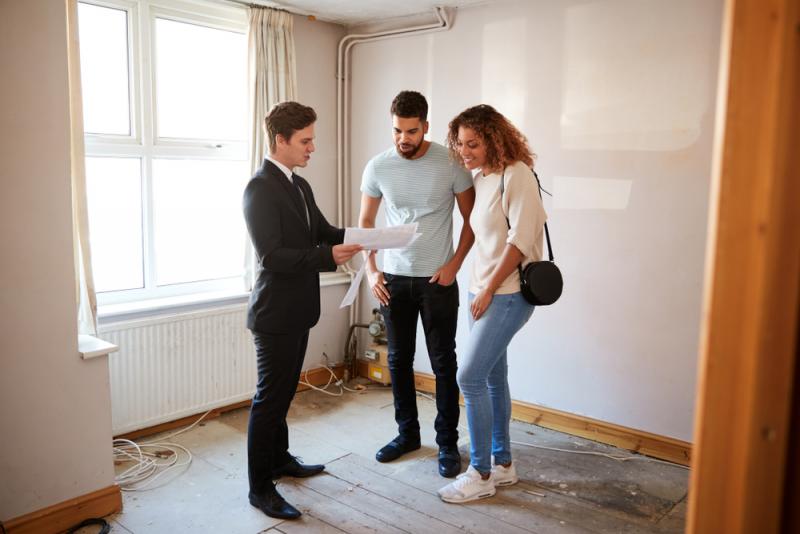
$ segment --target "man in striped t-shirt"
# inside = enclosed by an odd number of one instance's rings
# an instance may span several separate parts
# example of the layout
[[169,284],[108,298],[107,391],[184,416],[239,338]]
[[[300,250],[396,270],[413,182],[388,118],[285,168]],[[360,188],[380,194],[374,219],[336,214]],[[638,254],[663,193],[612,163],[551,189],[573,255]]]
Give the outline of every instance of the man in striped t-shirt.
[[[387,327],[389,363],[399,435],[376,453],[378,462],[389,462],[421,446],[413,367],[418,319],[421,315],[430,362],[436,378],[436,440],[439,447],[439,474],[452,478],[460,472],[460,457],[458,449],[459,392],[456,377],[455,339],[459,300],[458,288],[455,277],[474,241],[474,235],[468,221],[475,197],[471,174],[450,159],[446,147],[423,139],[428,130],[427,114],[428,108],[424,95],[413,91],[401,91],[391,104],[394,146],[370,160],[363,173],[360,227],[372,228],[381,202],[385,197],[386,226],[394,226],[416,222],[421,236],[407,248],[386,250],[383,259],[383,273],[377,268],[374,254],[368,256],[367,272],[373,295],[380,301],[382,313]],[[458,245],[454,253],[452,215],[455,202],[464,221]]]

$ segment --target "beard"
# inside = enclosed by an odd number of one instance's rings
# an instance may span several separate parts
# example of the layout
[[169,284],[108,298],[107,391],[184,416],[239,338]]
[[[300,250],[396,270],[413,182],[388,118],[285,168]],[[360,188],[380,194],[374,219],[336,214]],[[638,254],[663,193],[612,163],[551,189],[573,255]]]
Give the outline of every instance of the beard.
[[410,145],[414,148],[408,151],[403,151],[400,145],[396,145],[396,150],[398,154],[402,157],[406,159],[413,159],[414,157],[419,151],[423,143],[422,139],[418,144],[414,145]]

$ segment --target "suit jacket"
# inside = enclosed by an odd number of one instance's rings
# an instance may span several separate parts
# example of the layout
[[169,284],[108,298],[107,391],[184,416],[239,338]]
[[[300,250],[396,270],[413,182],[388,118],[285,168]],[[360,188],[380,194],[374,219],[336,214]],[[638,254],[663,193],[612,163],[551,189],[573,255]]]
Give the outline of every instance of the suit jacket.
[[259,268],[256,282],[250,296],[247,325],[250,330],[260,333],[290,333],[309,329],[317,323],[320,315],[320,299],[319,272],[336,270],[331,247],[344,241],[344,231],[329,224],[316,205],[311,187],[305,179],[293,173],[293,179],[302,190],[308,213],[308,218],[294,187],[278,167],[266,159],[262,167],[245,188],[243,206],[246,224],[257,255]]

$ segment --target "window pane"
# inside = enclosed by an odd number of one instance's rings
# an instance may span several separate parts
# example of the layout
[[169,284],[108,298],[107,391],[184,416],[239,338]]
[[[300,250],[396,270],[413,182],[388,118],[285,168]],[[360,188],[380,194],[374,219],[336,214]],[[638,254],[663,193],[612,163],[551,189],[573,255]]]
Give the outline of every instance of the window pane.
[[156,159],[153,163],[153,181],[156,275],[157,284],[161,285],[238,276],[242,275],[245,256],[246,230],[242,211],[242,194],[249,176],[247,161],[176,160]]
[[246,72],[247,47],[245,34],[221,30],[163,19],[156,19],[156,70],[157,128],[159,137],[233,140],[245,140],[247,131],[246,120],[247,99]]
[[89,157],[86,161],[86,170],[90,241],[95,288],[97,292],[139,288],[143,287],[143,259],[141,177],[141,159]]
[[127,13],[121,10],[80,3],[78,7],[79,13],[79,33],[83,107],[84,111],[84,130],[88,133],[130,135],[130,125],[128,67]]

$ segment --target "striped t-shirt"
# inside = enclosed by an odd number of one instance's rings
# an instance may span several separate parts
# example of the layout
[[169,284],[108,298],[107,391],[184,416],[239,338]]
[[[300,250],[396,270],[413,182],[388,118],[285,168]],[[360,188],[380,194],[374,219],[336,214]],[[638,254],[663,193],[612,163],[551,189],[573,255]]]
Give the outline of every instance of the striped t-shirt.
[[419,223],[418,230],[422,235],[411,245],[403,249],[391,249],[384,251],[383,270],[390,274],[419,277],[430,277],[453,256],[453,232],[452,217],[455,195],[473,187],[472,176],[468,171],[449,159],[448,150],[440,144],[432,142],[425,154],[417,159],[410,160],[398,155],[395,146],[372,158],[365,167],[362,179],[361,192],[375,198],[385,198],[386,226],[395,226],[415,222]]

